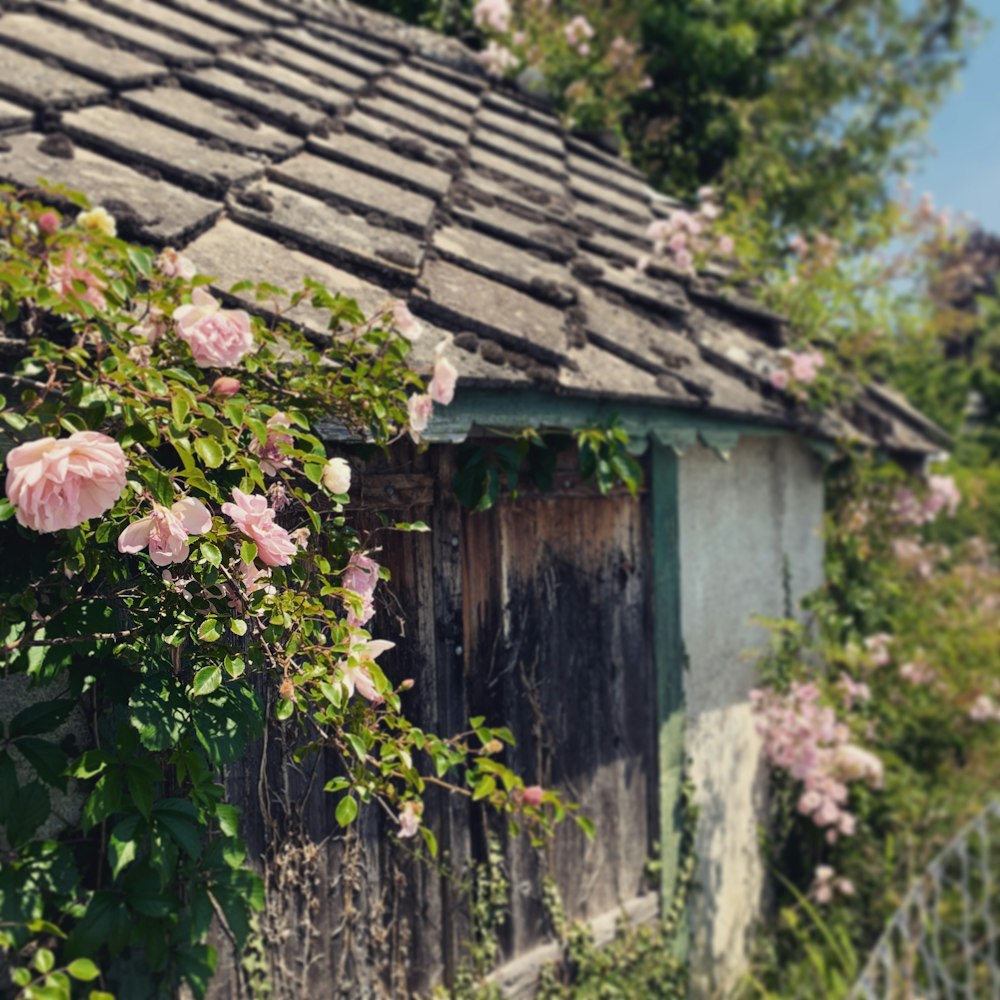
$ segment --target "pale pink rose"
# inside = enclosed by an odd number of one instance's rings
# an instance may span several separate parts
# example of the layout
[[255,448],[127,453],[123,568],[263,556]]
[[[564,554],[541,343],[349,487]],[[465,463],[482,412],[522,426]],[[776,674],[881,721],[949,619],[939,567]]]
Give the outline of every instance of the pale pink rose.
[[399,300],[394,303],[391,309],[393,324],[402,336],[410,342],[416,342],[422,334],[423,330],[422,324],[416,319],[405,302]]
[[336,457],[329,460],[324,467],[322,478],[323,485],[330,492],[337,495],[348,494],[351,486],[352,470],[347,460],[341,457]]
[[168,319],[159,308],[152,306],[146,310],[133,328],[131,332],[140,337],[151,347],[168,331]]
[[231,518],[238,529],[256,544],[259,556],[266,565],[274,567],[289,565],[297,549],[285,529],[274,523],[274,511],[270,508],[266,497],[258,495],[246,495],[238,488],[233,488],[233,501],[222,504],[222,512]]
[[973,721],[977,722],[1000,721],[1000,707],[988,695],[982,694],[977,697],[968,711],[968,717]]
[[255,562],[248,563],[241,560],[240,567],[240,575],[245,591],[248,596],[258,591],[262,591],[268,596],[274,596],[277,592],[275,587],[270,582],[270,570],[257,567]]
[[419,442],[421,434],[426,430],[433,411],[433,402],[430,396],[426,394],[416,394],[410,396],[407,401],[407,406],[409,417],[409,426],[412,438]]
[[591,50],[589,44],[585,42],[578,44],[576,51],[580,56],[585,57],[589,55]]
[[443,405],[449,405],[453,400],[458,373],[453,364],[445,357],[439,356],[436,361],[432,379],[428,386],[428,394],[433,402]]
[[770,377],[770,384],[775,388],[782,390],[787,389],[789,384],[789,375],[786,370],[781,369],[771,372]]
[[717,243],[717,249],[720,254],[727,257],[733,255],[735,248],[735,244],[733,238],[727,235],[719,236]]
[[522,794],[522,802],[525,806],[538,808],[543,802],[544,789],[538,785],[534,785],[525,787]]
[[218,301],[202,288],[195,288],[192,294],[192,304],[179,306],[172,314],[178,329],[178,335],[190,345],[195,364],[201,367],[231,367],[237,365],[247,353],[253,351],[255,346],[249,315],[243,310],[223,310]]
[[193,498],[184,498],[174,503],[170,508],[154,502],[152,514],[131,523],[118,537],[118,550],[123,553],[137,553],[148,547],[153,564],[163,566],[185,561],[189,554],[189,535],[201,535],[210,530],[212,525],[211,514],[202,502]]
[[590,39],[594,36],[594,30],[587,19],[582,15],[576,15],[563,27],[564,35],[569,45],[575,46]]
[[[101,291],[106,287],[104,282],[90,271],[77,265],[86,259],[82,253],[67,249],[64,254],[62,265],[49,263],[49,276],[48,287],[64,298],[73,297],[80,298],[100,310],[105,308],[107,303]],[[76,292],[73,282],[82,283],[85,287],[83,293]]]
[[266,476],[273,477],[282,469],[292,466],[292,458],[283,451],[283,446],[293,445],[293,437],[278,429],[291,426],[291,422],[287,415],[279,411],[267,420],[268,434],[265,445],[262,445],[255,435],[249,445],[249,451],[259,458],[261,470]]
[[400,830],[399,835],[400,839],[413,837],[418,833],[421,822],[421,816],[423,809],[423,804],[412,800],[407,800],[402,804],[399,815]]
[[523,31],[518,31],[513,33],[512,38],[512,44],[519,46],[524,45],[527,40],[527,34]]
[[711,201],[717,196],[714,187],[707,185],[699,187],[697,191],[696,196],[700,202]]
[[883,777],[883,766],[881,761],[876,755],[853,744],[847,744],[836,748],[834,758],[833,769],[837,775],[847,782],[864,781],[874,788],[881,788]]
[[272,507],[275,512],[279,512],[288,507],[291,502],[284,484],[280,481],[277,481],[268,488],[268,497]]
[[680,270],[689,272],[693,270],[693,258],[690,252],[686,248],[676,252],[674,256],[675,263]]
[[6,494],[16,509],[17,520],[23,526],[44,533],[76,527],[110,509],[121,495],[126,485],[126,457],[119,445],[111,438],[99,432],[81,431],[60,439],[47,437],[14,447],[6,456]]
[[42,213],[37,220],[37,224],[40,232],[44,235],[48,236],[58,231],[60,224],[59,217],[54,212],[48,211]]
[[899,669],[900,677],[912,684],[919,686],[927,685],[934,681],[936,677],[935,671],[920,661],[914,661],[902,665]]
[[511,14],[511,8],[508,0],[478,0],[472,11],[475,27],[485,27],[500,33],[507,31]]
[[703,218],[708,221],[711,222],[717,219],[721,214],[721,210],[719,206],[711,202],[705,202],[700,208],[700,212]]
[[362,598],[362,610],[360,615],[356,615],[352,609],[348,614],[348,624],[354,627],[364,626],[375,614],[373,597],[379,578],[379,563],[362,553],[354,552],[351,557],[342,577],[342,587]]
[[311,537],[311,530],[307,527],[301,527],[289,532],[289,537],[294,544],[298,547],[304,549],[308,547],[309,538]]
[[520,59],[511,51],[494,40],[490,40],[485,49],[476,56],[477,60],[483,67],[487,74],[496,77],[502,77],[509,71],[517,68],[520,64]]
[[221,376],[213,382],[210,390],[211,394],[217,396],[225,398],[233,396],[240,392],[241,388],[241,384],[239,380],[233,377],[227,376]]
[[655,243],[665,243],[673,233],[673,228],[669,219],[656,219],[647,226],[647,238]]
[[961,494],[952,475],[931,475],[928,479],[929,493],[923,504],[924,519],[929,523],[935,519],[943,509],[950,517],[954,517],[961,501]]
[[648,75],[644,75],[637,85],[638,89],[643,91],[652,89],[654,84],[653,79]]
[[156,265],[162,274],[168,278],[181,278],[187,280],[193,279],[197,274],[197,270],[193,262],[179,253],[173,247],[166,247],[157,258]]
[[886,666],[891,660],[892,656],[889,647],[893,641],[892,635],[885,633],[877,633],[864,639],[864,645],[872,664],[877,667]]
[[384,652],[394,647],[395,643],[384,640],[374,640],[352,639],[350,652],[347,659],[338,665],[342,673],[342,679],[349,696],[356,692],[372,704],[381,704],[385,698],[378,692],[368,667]]

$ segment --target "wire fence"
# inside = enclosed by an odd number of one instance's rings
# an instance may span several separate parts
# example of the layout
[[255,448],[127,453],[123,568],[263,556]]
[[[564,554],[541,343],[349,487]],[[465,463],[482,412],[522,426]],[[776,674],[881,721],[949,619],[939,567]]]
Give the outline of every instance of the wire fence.
[[864,970],[848,1000],[1000,1000],[1000,800],[995,800],[974,819],[936,856],[920,879],[910,889],[867,960]]

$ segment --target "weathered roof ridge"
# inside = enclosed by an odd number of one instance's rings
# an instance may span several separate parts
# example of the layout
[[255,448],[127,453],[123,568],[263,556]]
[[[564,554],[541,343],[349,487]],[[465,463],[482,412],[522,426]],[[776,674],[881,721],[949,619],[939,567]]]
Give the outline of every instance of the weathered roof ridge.
[[[428,341],[452,334],[462,384],[636,400],[830,435],[845,432],[907,452],[935,450],[934,426],[906,404],[871,389],[858,404],[867,418],[816,419],[768,382],[786,333],[782,320],[710,272],[693,277],[660,265],[641,272],[649,222],[680,204],[652,190],[633,166],[568,134],[550,110],[515,89],[489,80],[463,43],[344,0],[13,0],[0,12],[0,179],[31,187],[40,178],[79,189],[115,214],[125,237],[182,248],[203,273],[216,275],[221,292],[244,277],[293,288],[305,274],[354,296],[369,311],[403,297],[432,329]],[[308,328],[321,322],[306,306],[290,317]]]

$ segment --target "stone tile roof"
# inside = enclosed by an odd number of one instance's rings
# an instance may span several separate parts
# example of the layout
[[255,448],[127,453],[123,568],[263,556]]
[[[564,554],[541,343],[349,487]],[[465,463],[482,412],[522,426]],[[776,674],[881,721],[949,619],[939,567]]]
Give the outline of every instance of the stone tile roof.
[[[661,268],[641,274],[635,262],[648,248],[645,225],[677,203],[651,191],[632,166],[566,134],[552,113],[484,78],[470,52],[457,42],[342,0],[8,0],[0,19],[0,179],[29,187],[41,178],[82,190],[117,216],[124,236],[183,249],[203,273],[216,275],[220,292],[244,277],[295,288],[307,274],[357,298],[367,311],[403,297],[431,329],[429,341],[451,332],[462,383],[634,400],[834,434],[846,429],[909,453],[935,450],[940,432],[896,395],[874,388],[850,414],[809,418],[767,384],[785,333],[780,319],[706,275],[695,278]],[[302,306],[287,318],[315,328],[321,319]]]

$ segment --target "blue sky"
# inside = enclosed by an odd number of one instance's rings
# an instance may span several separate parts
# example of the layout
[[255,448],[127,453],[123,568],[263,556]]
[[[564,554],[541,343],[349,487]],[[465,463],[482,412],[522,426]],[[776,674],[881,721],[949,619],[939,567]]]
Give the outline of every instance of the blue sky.
[[979,44],[972,52],[967,66],[961,75],[958,89],[949,95],[932,122],[928,136],[933,149],[920,164],[913,180],[915,192],[931,191],[937,207],[968,213],[985,228],[1000,233],[1000,0],[979,0],[978,9],[993,21]]

